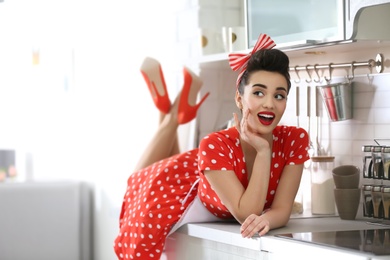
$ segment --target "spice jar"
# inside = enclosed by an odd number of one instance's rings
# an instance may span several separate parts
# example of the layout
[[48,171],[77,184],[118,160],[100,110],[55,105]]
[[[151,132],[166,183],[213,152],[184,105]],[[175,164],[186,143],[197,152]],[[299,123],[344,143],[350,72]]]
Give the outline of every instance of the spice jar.
[[390,218],[390,186],[382,186],[381,189],[382,196],[383,212],[383,218],[389,220]]
[[373,209],[372,196],[371,194],[373,186],[371,185],[362,185],[362,189],[363,209],[363,216],[366,217],[373,217]]
[[381,192],[382,185],[374,185],[372,188],[371,197],[372,195],[373,211],[373,217],[382,219],[383,217],[383,213],[382,194],[382,190]]
[[373,145],[364,145],[362,146],[363,158],[363,177],[366,178],[372,178],[372,170],[370,169],[372,166],[372,149]]
[[383,177],[383,172],[382,153],[382,147],[384,146],[373,146],[372,149],[372,165],[373,163],[372,171],[372,175],[374,179],[382,179]]
[[383,146],[381,152],[382,156],[383,172],[383,179],[389,180],[390,178],[389,167],[390,169],[390,147],[388,146]]
[[315,156],[311,158],[311,210],[312,214],[335,214],[336,209],[335,204],[333,192],[334,188],[334,183],[332,175],[332,170],[334,167],[334,156]]

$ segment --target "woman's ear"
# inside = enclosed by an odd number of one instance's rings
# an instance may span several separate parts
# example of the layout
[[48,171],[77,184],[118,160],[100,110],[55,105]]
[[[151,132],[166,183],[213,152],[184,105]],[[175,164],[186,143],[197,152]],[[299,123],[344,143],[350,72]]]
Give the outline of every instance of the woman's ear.
[[241,110],[243,109],[242,102],[242,97],[237,89],[235,97],[236,106]]

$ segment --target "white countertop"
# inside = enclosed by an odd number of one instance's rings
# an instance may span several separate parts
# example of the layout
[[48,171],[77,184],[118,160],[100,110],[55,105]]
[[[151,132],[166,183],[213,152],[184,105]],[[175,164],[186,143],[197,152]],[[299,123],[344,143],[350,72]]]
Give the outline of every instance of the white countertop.
[[[235,222],[197,223],[185,225],[178,230],[172,236],[182,239],[186,236],[214,242],[246,249],[270,253],[274,256],[272,259],[283,259],[286,257],[291,256],[291,252],[305,252],[304,254],[309,259],[320,253],[328,258],[337,256],[338,257],[345,255],[349,257],[353,256],[353,259],[390,259],[390,256],[375,256],[372,254],[359,251],[339,249],[327,246],[323,246],[311,243],[296,241],[291,239],[278,237],[274,236],[279,234],[309,232],[336,231],[365,230],[390,228],[389,226],[374,225],[367,223],[367,219],[343,220],[336,216],[332,217],[300,218],[290,219],[288,225],[284,227],[270,231],[267,235],[262,237],[242,238],[240,231],[240,225]],[[301,259],[305,258],[300,255]]]

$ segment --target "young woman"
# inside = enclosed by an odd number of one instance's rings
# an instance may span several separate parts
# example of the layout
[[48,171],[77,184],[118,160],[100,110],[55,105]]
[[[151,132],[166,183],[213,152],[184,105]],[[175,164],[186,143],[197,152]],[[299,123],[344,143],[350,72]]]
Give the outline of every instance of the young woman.
[[171,105],[161,69],[157,61],[149,58],[145,59],[141,69],[157,108],[161,111],[161,122],[158,130],[142,157],[135,172],[129,177],[127,190],[124,197],[120,219],[120,231],[114,245],[115,251],[119,259],[160,259],[167,236],[183,223],[183,219],[190,217],[192,222],[235,218],[241,225],[242,237],[250,237],[256,234],[264,235],[271,229],[286,225],[290,216],[295,196],[298,189],[303,169],[303,164],[308,158],[308,148],[309,138],[307,132],[301,128],[278,125],[286,108],[287,96],[291,86],[289,72],[289,59],[284,53],[273,48],[276,44],[266,35],[261,35],[252,52],[247,55],[233,53],[230,57],[230,64],[233,70],[241,70],[237,83],[235,101],[241,112],[241,119],[235,114],[235,126],[208,135],[201,140],[199,148],[179,154],[176,132],[179,125],[186,123],[195,118],[197,110],[207,95],[195,106],[196,96],[202,84],[199,78],[188,69],[184,68],[184,85],[181,93]]

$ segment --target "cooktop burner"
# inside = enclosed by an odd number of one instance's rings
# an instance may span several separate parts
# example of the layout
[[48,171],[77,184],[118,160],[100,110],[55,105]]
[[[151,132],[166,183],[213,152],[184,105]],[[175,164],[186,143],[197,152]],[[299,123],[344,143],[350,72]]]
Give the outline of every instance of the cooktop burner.
[[374,229],[370,230],[363,230],[341,231],[312,232],[294,233],[276,235],[274,236],[285,238],[326,246],[342,249],[352,250],[377,255],[390,255],[390,229]]

